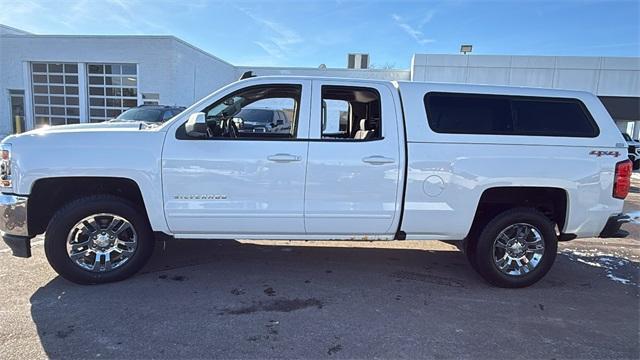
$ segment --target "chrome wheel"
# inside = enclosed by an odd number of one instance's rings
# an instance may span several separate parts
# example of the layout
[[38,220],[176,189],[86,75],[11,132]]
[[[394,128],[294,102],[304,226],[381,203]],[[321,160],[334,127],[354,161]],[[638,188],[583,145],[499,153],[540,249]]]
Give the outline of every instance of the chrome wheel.
[[494,241],[493,246],[493,257],[495,266],[504,274],[508,275],[517,276],[523,275],[528,273],[535,269],[539,264],[543,256],[545,247],[544,240],[539,229],[532,225],[525,223],[518,223],[509,226],[500,232]]
[[86,270],[93,272],[107,272],[120,267],[130,260],[136,250],[138,242],[137,233],[129,221],[117,215],[108,213],[101,213],[86,217],[75,224],[70,231],[67,238],[67,254],[74,264]]

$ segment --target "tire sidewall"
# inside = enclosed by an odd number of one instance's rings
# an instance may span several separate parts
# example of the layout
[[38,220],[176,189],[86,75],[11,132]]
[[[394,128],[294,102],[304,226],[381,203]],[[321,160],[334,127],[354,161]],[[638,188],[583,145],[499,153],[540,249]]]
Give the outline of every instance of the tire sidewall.
[[[96,196],[77,200],[60,209],[51,220],[45,234],[45,252],[49,262],[56,272],[69,281],[82,284],[92,284],[118,281],[134,275],[147,261],[153,249],[153,234],[146,218],[142,214],[142,212],[127,200],[111,196]],[[137,234],[138,242],[136,249],[132,257],[120,267],[108,272],[93,272],[83,269],[74,263],[67,254],[67,238],[70,231],[82,218],[99,213],[109,213],[120,216],[130,222]]]
[[[476,268],[481,275],[488,281],[496,286],[513,288],[516,287],[525,287],[531,285],[541,279],[551,268],[555,260],[557,252],[557,238],[553,224],[544,214],[532,209],[514,209],[503,213],[499,215],[487,224],[479,237],[475,251]],[[494,254],[493,244],[498,234],[509,226],[518,223],[527,223],[537,228],[543,237],[545,249],[541,260],[537,267],[527,274],[515,276],[502,273],[496,266],[493,258]]]

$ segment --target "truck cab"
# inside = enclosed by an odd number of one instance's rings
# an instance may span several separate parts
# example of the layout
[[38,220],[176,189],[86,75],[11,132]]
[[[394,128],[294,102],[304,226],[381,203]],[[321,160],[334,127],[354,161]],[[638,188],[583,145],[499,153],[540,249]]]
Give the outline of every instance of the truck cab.
[[[188,121],[176,122],[168,127],[162,158],[164,205],[168,228],[176,237],[255,238],[298,238],[308,236],[322,238],[325,234],[337,238],[367,238],[392,239],[398,226],[404,173],[403,130],[397,120],[402,118],[398,103],[398,93],[391,83],[327,79],[294,79],[274,81],[270,78],[258,78],[238,83],[227,89],[225,95],[199,107],[197,113],[205,113],[206,135],[197,137],[190,136],[185,129]],[[227,119],[247,108],[268,106],[273,110],[292,114],[292,125],[287,132],[244,132]]]

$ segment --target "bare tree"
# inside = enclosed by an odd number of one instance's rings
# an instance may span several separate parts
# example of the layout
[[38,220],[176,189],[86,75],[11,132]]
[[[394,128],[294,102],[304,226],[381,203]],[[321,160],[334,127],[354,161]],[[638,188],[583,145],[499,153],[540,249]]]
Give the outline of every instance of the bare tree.
[[379,65],[373,63],[369,65],[369,68],[372,69],[391,70],[395,69],[395,63],[385,62],[384,64],[379,66]]

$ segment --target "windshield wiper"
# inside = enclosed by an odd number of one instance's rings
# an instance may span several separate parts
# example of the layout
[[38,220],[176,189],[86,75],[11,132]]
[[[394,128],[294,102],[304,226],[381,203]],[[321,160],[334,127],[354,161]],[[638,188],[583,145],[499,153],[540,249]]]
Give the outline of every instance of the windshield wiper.
[[113,119],[107,120],[107,122],[128,122],[135,121],[139,121],[141,120],[125,119],[121,119],[115,118]]

